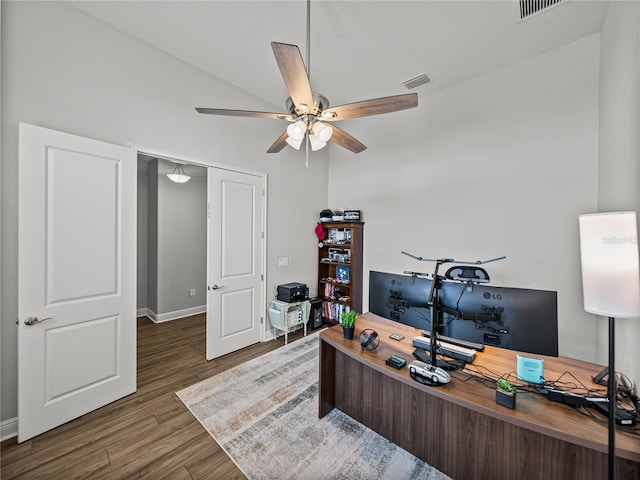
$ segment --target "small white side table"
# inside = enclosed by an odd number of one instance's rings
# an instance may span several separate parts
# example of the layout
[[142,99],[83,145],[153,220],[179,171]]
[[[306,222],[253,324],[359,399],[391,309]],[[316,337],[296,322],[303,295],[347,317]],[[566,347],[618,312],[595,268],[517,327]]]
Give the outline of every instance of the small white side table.
[[277,331],[284,331],[285,341],[286,345],[288,342],[288,334],[302,325],[305,337],[307,333],[307,321],[308,323],[311,307],[311,303],[307,300],[300,302],[287,303],[279,300],[272,300],[269,309],[269,317],[275,340],[277,337]]

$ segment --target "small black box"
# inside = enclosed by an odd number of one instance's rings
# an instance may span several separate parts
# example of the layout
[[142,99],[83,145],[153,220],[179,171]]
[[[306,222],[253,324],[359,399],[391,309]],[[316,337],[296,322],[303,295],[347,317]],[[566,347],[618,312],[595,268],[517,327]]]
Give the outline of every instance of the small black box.
[[406,360],[401,357],[399,357],[395,355],[394,355],[387,360],[386,359],[385,364],[392,367],[396,369],[400,369],[406,365]]
[[297,302],[307,300],[309,295],[309,291],[308,287],[304,284],[296,282],[292,282],[290,283],[277,286],[277,299],[284,302],[289,303]]
[[322,298],[314,298],[310,300],[311,308],[309,316],[309,320],[307,326],[307,330],[314,330],[319,328],[323,326],[322,313]]

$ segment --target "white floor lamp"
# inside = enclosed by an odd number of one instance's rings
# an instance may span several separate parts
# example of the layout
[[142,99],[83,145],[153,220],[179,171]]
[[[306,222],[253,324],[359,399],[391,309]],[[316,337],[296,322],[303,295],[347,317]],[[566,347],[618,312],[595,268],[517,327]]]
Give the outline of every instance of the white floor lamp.
[[607,213],[580,215],[579,220],[584,308],[588,313],[609,317],[608,394],[609,405],[608,432],[608,480],[615,480],[615,418],[617,390],[615,368],[615,318],[640,318],[640,270],[638,250],[636,212],[615,212]]

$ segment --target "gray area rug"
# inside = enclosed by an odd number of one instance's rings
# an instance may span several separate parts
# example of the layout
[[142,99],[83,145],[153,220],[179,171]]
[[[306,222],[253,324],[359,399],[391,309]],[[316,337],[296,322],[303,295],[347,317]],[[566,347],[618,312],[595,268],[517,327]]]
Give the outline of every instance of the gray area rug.
[[368,428],[336,409],[322,419],[318,419],[318,335],[315,333],[180,391],[176,394],[249,479],[394,479],[449,479],[445,475]]

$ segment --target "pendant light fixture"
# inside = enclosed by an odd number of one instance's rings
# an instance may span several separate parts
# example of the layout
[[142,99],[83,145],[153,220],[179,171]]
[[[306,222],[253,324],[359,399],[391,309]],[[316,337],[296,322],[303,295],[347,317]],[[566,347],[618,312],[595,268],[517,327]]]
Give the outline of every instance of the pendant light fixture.
[[191,177],[185,173],[182,164],[176,164],[173,171],[166,176],[171,180],[176,183],[181,183],[179,184],[185,183],[191,179]]

